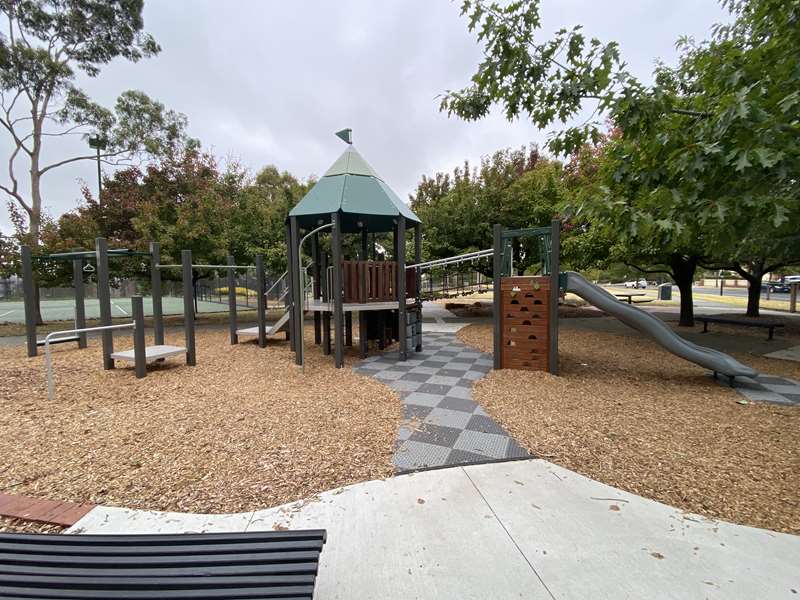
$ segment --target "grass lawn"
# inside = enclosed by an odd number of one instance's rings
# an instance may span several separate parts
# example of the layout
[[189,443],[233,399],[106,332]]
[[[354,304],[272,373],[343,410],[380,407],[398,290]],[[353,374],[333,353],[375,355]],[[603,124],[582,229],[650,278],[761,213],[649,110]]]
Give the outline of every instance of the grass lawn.
[[[474,385],[473,395],[489,414],[534,454],[608,484],[705,516],[797,534],[800,528],[800,408],[759,403],[737,404],[742,395],[713,381],[703,369],[667,353],[647,339],[564,328],[560,334],[560,377],[545,373],[509,370],[494,371]],[[736,357],[764,372],[800,379],[800,363],[747,356]],[[472,325],[458,332],[459,339],[485,352],[492,353],[491,325]]]

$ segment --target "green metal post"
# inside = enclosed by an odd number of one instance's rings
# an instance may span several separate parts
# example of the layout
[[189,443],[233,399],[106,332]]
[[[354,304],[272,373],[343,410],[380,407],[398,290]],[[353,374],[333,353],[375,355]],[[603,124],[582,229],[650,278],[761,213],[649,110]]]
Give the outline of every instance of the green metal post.
[[493,228],[493,247],[494,251],[493,258],[493,323],[494,327],[493,344],[493,369],[501,369],[502,359],[501,355],[502,347],[502,331],[501,327],[502,319],[501,285],[502,267],[502,253],[503,249],[502,226],[496,223]]
[[195,321],[193,297],[192,272],[192,254],[191,250],[182,250],[181,255],[182,261],[183,294],[184,316],[184,333],[186,349],[186,364],[190,366],[196,366],[195,329]]
[[[229,333],[231,345],[238,344],[237,304],[236,273],[234,269],[230,268],[227,273],[228,291],[229,317]],[[227,265],[235,265],[235,259],[230,254],[227,258]]]
[[330,292],[333,298],[334,306],[334,344],[335,364],[336,368],[343,368],[343,317],[342,294],[342,241],[341,220],[338,212],[331,213],[331,219],[333,224],[332,233],[333,288]]
[[[83,259],[73,259],[73,284],[75,296],[75,325],[76,329],[82,329],[86,327],[85,310],[85,295],[83,277]],[[87,347],[87,334],[84,332],[78,334],[78,347],[82,349]]]
[[26,337],[27,351],[28,357],[33,357],[37,355],[36,322],[36,296],[35,283],[33,272],[33,266],[32,251],[30,246],[24,245],[21,249],[22,275],[23,283],[24,305]]
[[134,296],[131,298],[132,308],[132,315],[134,323],[133,335],[134,347],[134,355],[135,373],[137,378],[142,378],[146,376],[146,348],[143,301],[142,296]]
[[550,295],[550,316],[549,331],[550,335],[549,360],[549,372],[554,375],[558,375],[558,335],[559,331],[558,324],[558,304],[560,296],[559,282],[560,260],[560,228],[561,224],[559,219],[553,219],[551,223],[551,240],[550,273],[551,286]]
[[265,295],[266,289],[265,280],[264,263],[262,254],[257,254],[255,258],[257,295],[256,299],[258,323],[258,345],[262,348],[266,347],[266,316]]
[[[104,238],[96,238],[97,289],[97,294],[100,311],[100,318],[101,326],[107,326],[112,324],[110,297],[109,277],[108,254],[107,240]],[[102,333],[102,349],[104,369],[108,370],[114,368],[114,361],[111,357],[113,350],[113,335],[111,330],[104,330]]]
[[150,242],[151,268],[151,282],[152,310],[154,341],[155,345],[164,345],[164,329],[162,299],[161,274],[158,266],[161,262],[160,255],[160,243],[156,242]]

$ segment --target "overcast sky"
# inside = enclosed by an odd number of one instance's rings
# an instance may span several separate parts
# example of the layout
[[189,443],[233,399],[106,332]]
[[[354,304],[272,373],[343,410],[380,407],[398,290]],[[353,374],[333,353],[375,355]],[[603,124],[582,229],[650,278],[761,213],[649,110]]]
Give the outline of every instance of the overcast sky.
[[[497,115],[476,123],[463,122],[439,112],[439,93],[466,85],[480,59],[481,50],[459,14],[460,3],[443,0],[386,0],[281,2],[266,0],[145,0],[145,27],[164,48],[159,56],[134,64],[116,60],[97,77],[80,82],[94,99],[110,107],[123,89],[139,89],[189,117],[189,133],[223,161],[233,157],[253,171],[271,163],[302,178],[323,173],[345,147],[332,132],[351,126],[356,147],[395,191],[405,199],[423,175],[451,169],[469,158],[473,162],[497,149],[544,142],[548,135],[523,121],[509,123]],[[542,0],[546,30],[583,23],[588,35],[618,42],[631,71],[648,82],[655,58],[675,61],[674,41],[683,33],[705,39],[712,24],[728,17],[713,0]],[[44,207],[54,217],[78,206],[80,181],[85,181],[96,191],[96,164],[84,162],[54,170],[43,177]],[[70,156],[85,146],[78,138],[45,147],[46,162]],[[0,207],[0,231],[11,232],[7,211]],[[10,144],[0,137],[0,154],[8,156]]]

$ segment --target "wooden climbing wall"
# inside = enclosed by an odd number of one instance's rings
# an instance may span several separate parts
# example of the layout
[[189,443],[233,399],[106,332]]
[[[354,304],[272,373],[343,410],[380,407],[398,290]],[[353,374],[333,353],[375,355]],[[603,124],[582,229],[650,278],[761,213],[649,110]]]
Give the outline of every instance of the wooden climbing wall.
[[501,296],[502,316],[501,320],[502,342],[501,368],[528,370],[548,370],[549,330],[550,276],[524,277],[506,277],[501,280]]

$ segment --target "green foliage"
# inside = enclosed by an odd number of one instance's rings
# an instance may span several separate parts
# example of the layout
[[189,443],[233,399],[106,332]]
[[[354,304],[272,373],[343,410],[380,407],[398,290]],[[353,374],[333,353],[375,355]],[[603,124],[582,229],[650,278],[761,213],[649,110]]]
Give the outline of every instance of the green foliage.
[[[272,166],[266,167],[252,178],[235,163],[222,172],[212,157],[190,146],[142,169],[133,167],[118,171],[104,182],[102,207],[88,189],[84,188],[84,203],[76,210],[65,214],[52,226],[45,227],[42,246],[49,252],[93,248],[96,236],[107,237],[110,247],[147,251],[148,240],[161,242],[162,262],[179,262],[182,249],[191,249],[195,263],[222,264],[230,253],[239,264],[251,264],[256,253],[264,254],[267,271],[278,276],[286,267],[285,223],[289,211],[307,191],[311,183],[301,183],[291,175]],[[116,260],[114,274],[123,277],[140,276],[143,271],[139,260]],[[174,277],[178,274],[165,270],[164,277]]]
[[[549,225],[563,199],[562,168],[560,163],[542,157],[535,147],[529,149],[503,150],[483,159],[479,168],[471,168],[468,163],[454,170],[452,175],[437,173],[433,178],[423,177],[412,198],[411,207],[423,222],[423,260],[441,258],[492,247],[492,226],[496,223],[515,229]],[[515,246],[515,264],[521,273],[539,263],[538,248],[534,239],[528,239]],[[484,269],[489,274],[492,265],[486,265]]]
[[[595,103],[597,120],[578,127],[569,127],[550,139],[550,150],[577,155],[587,144],[604,146],[594,181],[584,181],[574,198],[572,212],[585,228],[597,228],[612,241],[609,258],[669,271],[688,285],[696,264],[719,263],[760,276],[765,268],[800,262],[796,232],[800,226],[800,205],[796,178],[800,168],[800,79],[797,59],[800,0],[747,0],[723,2],[733,16],[732,24],[715,26],[709,41],[679,40],[680,57],[676,66],[657,65],[653,85],[644,85],[626,73],[614,43],[586,42],[579,29],[561,30],[543,44],[536,40],[539,28],[538,0],[518,1],[504,6],[479,0],[466,0],[463,7],[487,54],[467,89],[446,94],[441,108],[466,119],[482,118],[494,103],[502,104],[509,119],[524,114],[539,127],[550,127],[576,116],[587,103]],[[603,140],[601,118],[609,119],[615,128],[611,140]],[[748,312],[757,314],[757,296]]]

